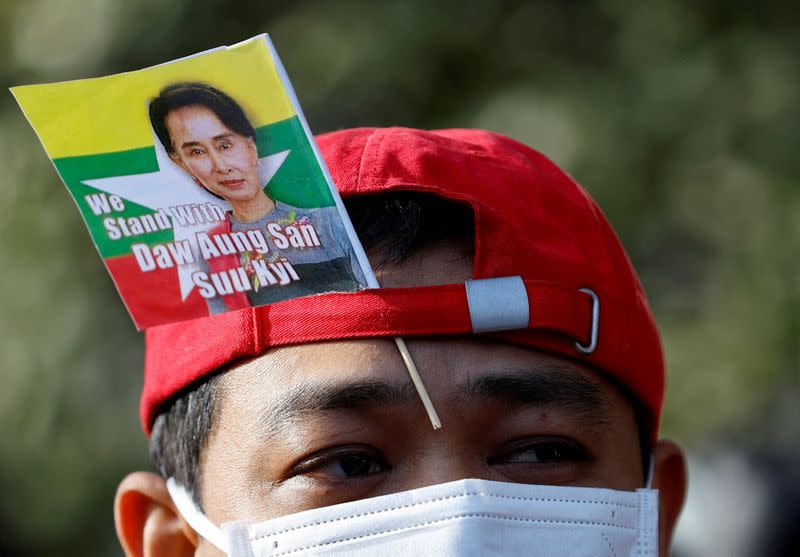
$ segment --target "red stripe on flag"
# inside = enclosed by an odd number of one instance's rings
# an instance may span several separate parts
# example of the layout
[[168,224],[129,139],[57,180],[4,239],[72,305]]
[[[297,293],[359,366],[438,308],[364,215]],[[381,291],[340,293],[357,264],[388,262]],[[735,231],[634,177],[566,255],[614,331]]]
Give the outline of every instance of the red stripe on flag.
[[105,263],[128,310],[139,330],[168,322],[192,319],[208,315],[208,309],[204,300],[195,287],[186,300],[181,300],[177,268],[159,269],[142,273],[133,255],[107,258]]

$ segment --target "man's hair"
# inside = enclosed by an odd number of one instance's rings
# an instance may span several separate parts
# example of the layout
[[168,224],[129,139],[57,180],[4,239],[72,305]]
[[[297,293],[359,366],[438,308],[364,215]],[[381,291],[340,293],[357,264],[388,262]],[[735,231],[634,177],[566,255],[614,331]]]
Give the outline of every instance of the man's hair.
[[167,116],[171,111],[190,106],[199,105],[206,107],[214,113],[226,127],[238,134],[255,140],[255,131],[240,105],[227,94],[216,88],[207,84],[196,82],[174,83],[162,89],[158,95],[149,102],[149,117],[155,133],[168,153],[173,154],[175,150],[166,122]]
[[[472,247],[474,239],[474,214],[467,205],[442,199],[431,194],[415,192],[396,192],[387,194],[344,199],[345,204],[354,226],[365,250],[377,258],[376,269],[401,263],[419,251],[440,241],[452,238]],[[226,368],[173,398],[155,420],[150,441],[150,457],[157,471],[165,478],[172,477],[186,488],[200,509],[201,456],[216,422],[217,402],[225,387]],[[643,405],[619,386],[623,393],[633,406],[639,433],[643,470],[647,470],[650,451],[650,418]]]

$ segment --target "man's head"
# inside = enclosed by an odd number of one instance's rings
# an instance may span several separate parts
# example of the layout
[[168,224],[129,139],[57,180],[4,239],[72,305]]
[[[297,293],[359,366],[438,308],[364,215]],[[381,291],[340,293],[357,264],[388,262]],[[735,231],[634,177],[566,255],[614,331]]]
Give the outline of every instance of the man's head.
[[[579,325],[569,342],[559,343],[552,330],[569,329],[564,314],[574,310],[566,302],[552,315],[554,300],[536,296],[540,285],[552,299],[562,295],[550,279],[532,289],[531,318],[551,329],[530,336],[450,334],[440,322],[442,309],[422,320],[429,331],[407,341],[445,427],[432,432],[390,336],[404,332],[400,316],[383,335],[361,335],[324,342],[288,343],[268,349],[253,349],[245,359],[230,360],[216,375],[204,374],[181,392],[178,384],[166,389],[178,394],[158,406],[161,410],[152,427],[152,455],[161,473],[187,485],[206,514],[217,524],[232,519],[257,521],[306,509],[470,477],[521,483],[604,487],[629,491],[643,485],[646,472],[642,459],[654,455],[654,485],[662,489],[662,544],[666,545],[683,497],[683,461],[679,450],[671,443],[653,442],[659,396],[647,396],[647,389],[618,370],[610,374],[572,346],[590,331],[590,300],[578,298],[576,314]],[[514,214],[490,214],[456,193],[448,201],[429,193],[408,193],[397,189],[348,199],[348,209],[384,289],[460,283],[508,265],[521,269],[532,263],[502,260],[521,246],[486,243],[495,224]],[[190,552],[198,539],[177,516],[157,477],[133,474],[121,486],[116,515],[121,537],[131,555],[144,522],[150,521],[152,540]],[[398,153],[376,153],[368,138],[356,149],[341,144],[359,141],[350,134],[334,146],[359,155],[358,175],[347,182],[353,163],[322,144],[341,189],[377,177],[369,175],[381,155],[396,162]],[[560,214],[546,216],[547,207],[530,207],[531,222],[515,222],[504,231],[509,242],[546,241],[552,232],[536,224],[555,217],[581,227],[567,208]],[[503,147],[477,134],[474,143],[447,144],[491,167],[501,160],[489,151]],[[537,261],[544,279],[565,254],[551,245]],[[649,355],[637,372],[660,384],[659,355]],[[258,322],[278,339],[282,314]],[[419,174],[417,183],[438,178],[418,167],[420,160],[400,162]],[[608,301],[608,321],[614,323],[614,295],[600,288],[599,299]],[[550,167],[534,169],[557,198]],[[320,308],[290,311],[299,325]],[[402,313],[404,305],[392,306],[387,289],[382,312]],[[145,424],[149,422],[159,394],[143,405]],[[458,316],[460,299],[454,297],[451,305],[431,299]],[[162,514],[132,512],[155,504],[164,508]],[[407,300],[407,306],[426,293],[418,288]],[[601,326],[600,343],[615,341]],[[512,159],[522,173],[530,160]],[[148,351],[160,350],[152,339]],[[616,345],[610,352],[630,349]]]
[[166,87],[150,102],[149,113],[152,127],[170,157],[198,183],[213,194],[233,202],[251,199],[262,190],[258,172],[258,156],[255,141],[255,132],[243,110],[231,97],[218,89],[202,83],[178,83]]

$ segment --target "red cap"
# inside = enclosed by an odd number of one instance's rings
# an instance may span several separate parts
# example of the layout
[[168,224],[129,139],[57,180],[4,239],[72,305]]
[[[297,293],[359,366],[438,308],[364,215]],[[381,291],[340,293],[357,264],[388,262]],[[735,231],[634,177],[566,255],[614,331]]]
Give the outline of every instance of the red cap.
[[341,195],[347,197],[399,190],[423,191],[470,204],[475,214],[475,246],[473,278],[520,277],[503,281],[473,280],[467,284],[370,290],[353,293],[325,294],[151,328],[146,331],[145,378],[140,410],[143,427],[148,434],[162,405],[191,384],[236,359],[261,354],[270,347],[345,338],[466,334],[512,328],[516,330],[486,333],[520,345],[530,346],[587,364],[623,386],[647,408],[653,417],[652,439],[656,437],[663,400],[664,366],[660,340],[642,288],[620,243],[598,206],[578,184],[540,153],[506,137],[485,131],[460,129],[429,131],[400,128],[376,129],[361,128],[320,135],[317,141]]

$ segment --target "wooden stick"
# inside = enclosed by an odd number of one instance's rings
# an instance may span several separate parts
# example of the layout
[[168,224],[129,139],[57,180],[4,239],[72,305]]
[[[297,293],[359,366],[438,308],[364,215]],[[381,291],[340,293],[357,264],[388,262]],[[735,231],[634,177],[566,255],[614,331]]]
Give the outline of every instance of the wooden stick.
[[394,337],[397,346],[411,378],[430,420],[434,430],[442,428],[441,422],[421,378],[411,355],[402,337]]
[[[393,337],[412,381],[427,413],[434,430],[441,429],[441,422],[431,400],[422,380],[412,357],[402,337]],[[355,241],[353,245],[365,274],[366,281],[369,288],[381,288],[377,278],[372,270],[367,257],[359,241]],[[340,209],[342,216],[351,238],[356,236],[353,230],[346,212]],[[322,163],[323,169],[327,168]],[[322,160],[319,155],[318,160]]]

